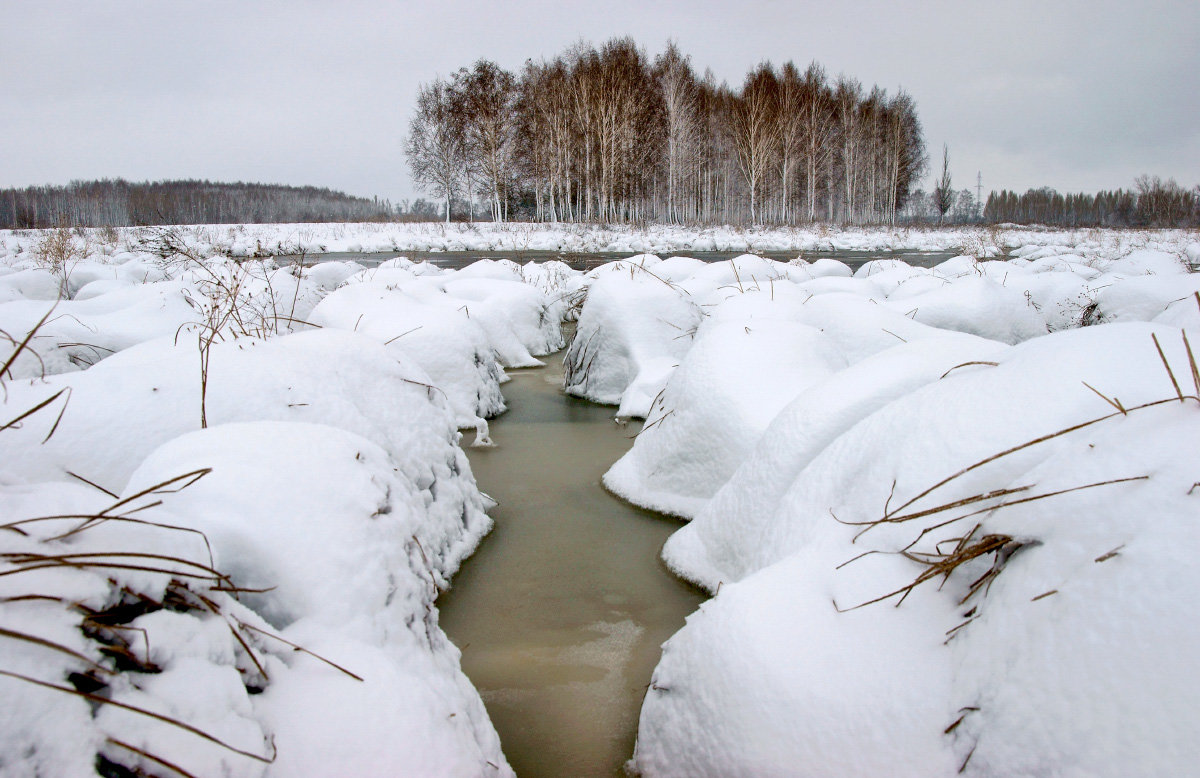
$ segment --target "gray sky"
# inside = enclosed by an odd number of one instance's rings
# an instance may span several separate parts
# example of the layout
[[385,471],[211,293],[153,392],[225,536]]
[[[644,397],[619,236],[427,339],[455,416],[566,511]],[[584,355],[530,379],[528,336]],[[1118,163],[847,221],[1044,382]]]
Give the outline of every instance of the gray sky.
[[613,36],[630,34],[654,57],[673,38],[701,73],[706,67],[735,87],[758,61],[820,61],[832,76],[842,72],[893,92],[901,86],[915,97],[934,168],[946,142],[956,188],[972,187],[982,170],[984,191],[1049,185],[1065,192],[1128,187],[1141,172],[1176,178],[1187,187],[1200,183],[1200,6],[1195,0],[1088,0],[947,1],[747,0],[743,2],[612,0],[583,4],[527,0],[421,2],[370,0],[0,0],[0,186],[64,183],[77,178],[199,178],[315,185],[395,199],[415,196],[400,148],[418,85],[485,57],[516,70],[528,59],[550,58],[581,37],[598,44]]

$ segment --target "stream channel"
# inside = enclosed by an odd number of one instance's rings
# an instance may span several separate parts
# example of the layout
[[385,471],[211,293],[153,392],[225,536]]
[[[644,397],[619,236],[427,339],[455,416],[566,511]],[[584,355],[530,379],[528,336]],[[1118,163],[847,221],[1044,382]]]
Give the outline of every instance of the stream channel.
[[512,379],[502,387],[510,410],[490,422],[495,449],[468,449],[478,486],[500,503],[491,512],[496,527],[454,577],[452,588],[438,598],[441,626],[462,652],[462,667],[484,699],[508,759],[519,776],[614,776],[632,755],[640,706],[663,642],[678,630],[705,597],[669,573],[658,556],[666,537],[681,525],[676,520],[632,507],[607,493],[600,484],[601,475],[630,447],[639,424],[620,425],[613,421],[614,409],[567,396],[562,391],[562,353],[546,356],[547,367],[508,371]]
[[[677,520],[631,506],[606,492],[599,479],[631,446],[641,423],[617,424],[613,419],[615,410],[563,394],[562,352],[544,357],[546,367],[507,371],[512,380],[502,386],[509,410],[489,422],[495,448],[467,449],[478,486],[500,503],[490,513],[496,526],[453,578],[452,587],[437,599],[441,627],[462,652],[462,669],[481,694],[510,763],[520,778],[624,775],[623,766],[633,753],[641,704],[663,642],[681,628],[706,595],[671,575],[659,557],[663,542],[681,525]],[[482,258],[543,261],[557,258],[582,271],[627,255],[569,255],[553,252],[475,252],[453,253],[326,254],[316,261],[353,260],[369,266],[399,255],[456,270]],[[933,266],[955,252],[805,253],[807,260],[829,255],[855,268],[872,258],[900,258],[914,265]],[[710,262],[726,260],[742,252],[680,252]],[[773,259],[787,260],[796,252],[762,252]]]

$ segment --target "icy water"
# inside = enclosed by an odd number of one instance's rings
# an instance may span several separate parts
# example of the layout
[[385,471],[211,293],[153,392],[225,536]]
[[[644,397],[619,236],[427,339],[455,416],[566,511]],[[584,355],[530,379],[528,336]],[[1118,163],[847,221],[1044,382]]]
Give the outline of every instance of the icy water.
[[663,643],[702,602],[702,594],[670,575],[658,557],[662,543],[680,525],[674,520],[631,507],[605,492],[599,482],[604,471],[630,447],[637,425],[617,426],[612,409],[562,395],[561,355],[553,355],[545,368],[510,372],[514,379],[503,387],[510,410],[490,424],[496,448],[468,451],[479,487],[501,503],[491,513],[497,526],[454,578],[452,589],[438,599],[441,626],[462,652],[462,668],[480,692],[517,776],[621,776],[623,763],[632,755],[640,706]]

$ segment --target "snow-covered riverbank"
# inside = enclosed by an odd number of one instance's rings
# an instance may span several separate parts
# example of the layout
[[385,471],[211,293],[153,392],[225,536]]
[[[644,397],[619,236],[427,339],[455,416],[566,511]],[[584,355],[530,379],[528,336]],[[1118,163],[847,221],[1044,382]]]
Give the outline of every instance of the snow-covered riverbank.
[[[469,251],[521,252],[526,251],[657,253],[679,253],[713,251],[779,251],[814,252],[849,251],[957,251],[981,258],[1026,245],[1070,247],[1072,252],[1089,259],[1119,255],[1140,246],[1176,250],[1197,238],[1183,230],[1060,230],[1032,227],[961,227],[945,229],[823,226],[788,228],[723,226],[699,228],[665,225],[643,227],[529,223],[494,224],[388,223],[310,223],[306,224],[255,224],[120,228],[114,231],[91,229],[82,231],[96,249],[111,255],[168,231],[202,252],[235,256],[292,254]],[[30,252],[46,232],[0,230],[0,262]]]
[[[488,716],[436,621],[435,597],[491,526],[461,445],[489,445],[487,420],[503,410],[504,368],[531,364],[562,345],[561,321],[579,316],[578,334],[567,357],[567,390],[646,421],[632,450],[606,474],[606,486],[633,502],[691,519],[663,551],[671,569],[716,593],[668,644],[646,697],[633,767],[649,775],[762,774],[982,774],[1181,772],[1197,759],[1187,659],[1200,648],[1192,598],[1199,378],[1188,342],[1200,342],[1199,245],[1187,232],[703,232],[432,225],[248,225],[153,231],[0,234],[0,361],[4,388],[0,414],[0,690],[0,774],[87,774],[99,761],[154,771],[168,761],[194,774],[275,775],[328,774],[471,775],[509,772]],[[924,271],[884,257],[855,271],[833,260],[785,264],[750,256],[717,264],[641,255],[582,274],[558,262],[483,261],[457,272],[399,258],[372,269],[337,260],[303,268],[229,258],[259,250],[366,250],[372,234],[389,249],[480,249],[521,237],[526,248],[685,251],[749,236],[777,248],[938,249],[964,245],[973,252]],[[976,262],[1002,249],[1009,260]]]
[[6,704],[0,716],[0,775],[85,775],[100,763],[156,772],[173,764],[194,775],[452,775],[511,774],[483,704],[458,665],[458,652],[438,627],[434,598],[492,525],[460,444],[459,427],[473,428],[476,443],[488,443],[486,420],[504,408],[499,388],[505,366],[537,364],[536,356],[561,347],[560,304],[516,276],[484,278],[395,263],[373,271],[334,262],[293,275],[269,262],[137,255],[109,262],[93,257],[63,268],[16,264],[0,270],[3,383],[0,441],[0,630],[0,684]]
[[1191,554],[1199,545],[1200,376],[1191,343],[1200,341],[1200,275],[1188,272],[1180,254],[1149,250],[1085,260],[1072,248],[1025,247],[1005,262],[960,257],[928,270],[880,259],[854,272],[839,264],[783,265],[751,256],[718,265],[642,256],[629,271],[596,272],[568,361],[569,389],[646,420],[630,452],[607,471],[605,486],[636,504],[692,519],[663,549],[669,567],[715,594],[665,646],[643,707],[633,768],[644,775],[893,775],[1174,774],[1188,771],[1198,757],[1188,658],[1200,649]]

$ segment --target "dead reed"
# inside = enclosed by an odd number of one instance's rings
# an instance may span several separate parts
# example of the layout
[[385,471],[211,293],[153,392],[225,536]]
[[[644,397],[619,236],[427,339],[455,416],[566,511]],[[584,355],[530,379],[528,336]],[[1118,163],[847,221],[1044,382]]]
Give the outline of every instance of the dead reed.
[[[994,513],[999,510],[1076,492],[1149,479],[1146,475],[1109,479],[1051,491],[1035,492],[1035,484],[1010,486],[946,500],[927,508],[916,508],[918,503],[966,475],[1012,455],[1087,428],[1137,412],[1173,403],[1195,402],[1200,406],[1200,370],[1186,334],[1181,332],[1191,385],[1191,394],[1185,392],[1156,335],[1152,335],[1152,341],[1172,387],[1174,396],[1128,407],[1085,383],[1086,387],[1115,408],[1114,412],[1063,428],[1024,442],[982,459],[946,477],[895,507],[891,506],[896,487],[894,481],[879,518],[865,521],[846,521],[832,515],[840,523],[861,528],[851,540],[855,542],[869,531],[882,525],[906,523],[946,514],[948,518],[923,526],[908,544],[896,551],[869,551],[852,558],[838,567],[842,567],[876,553],[898,554],[918,564],[920,569],[915,578],[904,586],[845,609],[833,604],[840,611],[853,610],[898,597],[897,606],[918,586],[939,578],[943,586],[957,569],[975,560],[990,556],[993,562],[984,573],[968,584],[960,606],[986,590],[1016,552],[1039,542],[1035,539],[1017,539],[1005,534],[984,532],[982,523],[976,523],[964,534],[935,540],[929,551],[915,551],[915,547],[936,533],[971,518]],[[1111,558],[1120,549],[1097,558],[1097,562]],[[1055,593],[1048,592],[1035,599]]]

